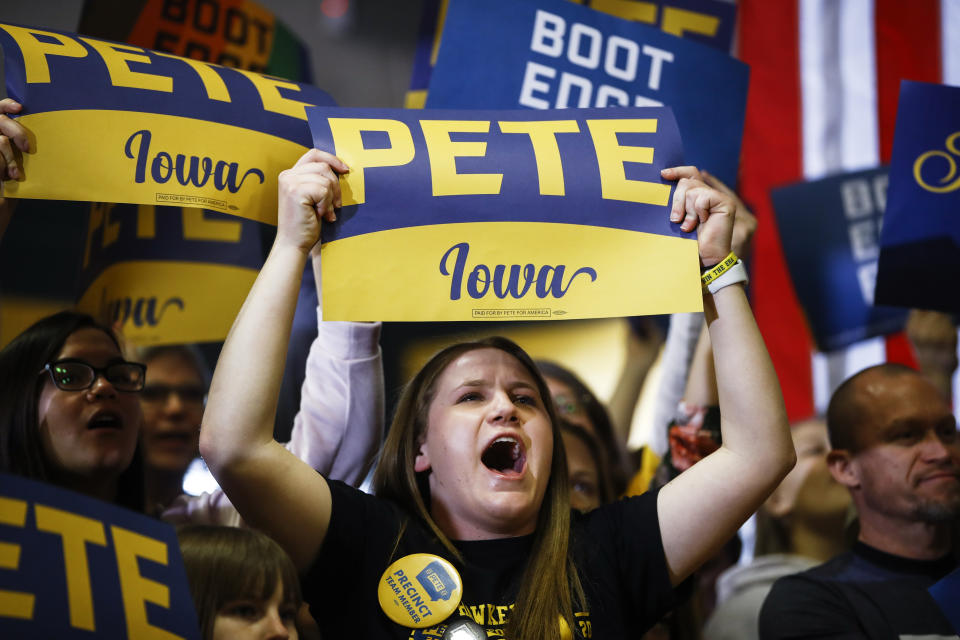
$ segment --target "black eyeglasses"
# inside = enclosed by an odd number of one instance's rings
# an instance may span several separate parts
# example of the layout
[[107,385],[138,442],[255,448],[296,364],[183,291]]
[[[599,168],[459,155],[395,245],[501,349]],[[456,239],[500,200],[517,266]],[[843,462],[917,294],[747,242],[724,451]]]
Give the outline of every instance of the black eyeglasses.
[[141,396],[143,402],[160,404],[168,402],[171,395],[176,394],[184,405],[202,406],[207,395],[207,391],[205,387],[201,385],[180,385],[182,386],[159,384],[147,384],[143,389]]
[[69,391],[82,391],[92,387],[98,375],[102,375],[117,391],[138,392],[142,390],[144,385],[146,366],[140,363],[121,361],[112,363],[103,368],[97,368],[84,361],[76,359],[65,359],[49,363],[44,366],[44,371],[48,372],[53,382],[59,389]]

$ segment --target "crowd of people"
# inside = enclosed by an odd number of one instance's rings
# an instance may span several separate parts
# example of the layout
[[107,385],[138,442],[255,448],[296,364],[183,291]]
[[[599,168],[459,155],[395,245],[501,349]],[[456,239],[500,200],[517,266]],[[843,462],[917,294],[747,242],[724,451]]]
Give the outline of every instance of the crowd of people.
[[[868,368],[845,381],[833,395],[826,415],[789,425],[775,372],[752,315],[741,270],[732,269],[703,290],[704,313],[674,318],[666,342],[660,412],[670,448],[633,457],[625,449],[630,414],[651,358],[637,358],[609,407],[574,373],[552,362],[536,362],[518,345],[500,336],[450,345],[432,357],[407,384],[387,423],[378,323],[328,322],[319,314],[289,444],[274,441],[278,399],[301,278],[309,262],[319,271],[319,230],[340,208],[340,176],[351,170],[340,158],[313,148],[279,176],[278,227],[275,242],[221,350],[212,375],[201,353],[187,345],[130,350],[112,328],[85,314],[63,311],[34,323],[0,351],[0,470],[65,487],[175,524],[203,638],[441,638],[446,631],[521,640],[548,638],[945,638],[957,635],[927,589],[958,568],[957,522],[960,517],[960,445],[947,382],[956,370],[956,330],[949,318],[917,321],[948,336],[919,345],[928,352],[920,371],[890,364]],[[756,222],[730,188],[692,167],[673,167],[662,172],[675,189],[668,216],[687,233],[696,230],[701,266],[708,271],[732,255],[746,257]],[[421,553],[454,567],[460,596],[443,615],[431,612],[407,624],[388,613],[378,591],[382,575]],[[31,151],[26,131],[13,118],[21,106],[0,100],[0,179],[24,179],[20,154]],[[221,488],[196,497],[182,494],[184,473],[200,453]],[[742,540],[737,531],[756,513],[756,539]],[[373,470],[370,492],[357,488]]]

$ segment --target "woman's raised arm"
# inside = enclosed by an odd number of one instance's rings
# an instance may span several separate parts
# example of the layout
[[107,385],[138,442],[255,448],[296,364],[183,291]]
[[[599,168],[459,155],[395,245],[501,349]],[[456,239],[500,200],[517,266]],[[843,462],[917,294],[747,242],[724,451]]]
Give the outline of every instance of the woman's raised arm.
[[[753,316],[742,284],[721,287],[714,295],[704,291],[704,310],[712,346],[721,414],[722,446],[666,485],[658,495],[658,511],[665,554],[672,581],[676,585],[715,553],[762,503],[795,463],[795,454],[778,380]],[[702,265],[712,266],[724,260],[730,252],[736,203],[729,195],[708,186],[693,166],[664,170],[664,178],[679,180],[674,197],[671,218],[689,232],[699,224],[698,240]]]
[[333,155],[314,149],[303,155],[294,167],[279,174],[278,236],[226,339],[213,376],[201,430],[200,447],[202,455],[221,486],[247,523],[268,533],[286,550],[300,570],[310,565],[318,550],[330,519],[330,493],[324,478],[273,439],[274,419],[300,280],[311,249],[319,240],[321,220],[335,220],[334,208],[340,206],[338,173],[347,172],[347,166]]

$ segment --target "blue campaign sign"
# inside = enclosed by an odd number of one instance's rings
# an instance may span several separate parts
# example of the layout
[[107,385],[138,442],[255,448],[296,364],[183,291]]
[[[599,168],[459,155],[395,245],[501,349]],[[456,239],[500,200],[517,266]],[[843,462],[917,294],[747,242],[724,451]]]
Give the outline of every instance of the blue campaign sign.
[[960,569],[957,569],[943,578],[928,589],[929,592],[945,615],[956,632],[960,635],[960,609],[957,605],[960,600]]
[[603,317],[673,312],[698,308],[701,300],[696,242],[668,219],[672,184],[660,178],[660,169],[682,163],[679,135],[670,110],[664,107],[535,111],[375,110],[317,107],[307,111],[316,147],[338,154],[351,169],[340,178],[343,206],[336,223],[323,225],[323,317],[340,320],[445,320]]
[[714,48],[664,33],[656,28],[621,19],[568,2],[543,3],[532,0],[451,0],[445,23],[444,34],[428,91],[427,108],[498,109],[524,107],[534,109],[664,105],[672,108],[682,137],[687,161],[709,170],[731,185],[736,182],[746,102],[748,67]]
[[879,231],[886,198],[887,170],[883,168],[839,175],[811,182],[804,182],[776,189],[771,192],[784,253],[797,295],[804,310],[817,346],[822,351],[840,349],[860,340],[901,330],[907,313],[901,309],[874,306],[873,298],[879,248]]
[[0,474],[0,638],[30,638],[136,640],[144,638],[199,640],[198,625],[174,529],[166,523],[63,489],[15,476]]
[[[571,0],[613,16],[650,25],[660,28],[663,32],[682,37],[710,46],[723,52],[731,52],[737,9],[737,4],[723,0]],[[409,91],[405,99],[405,107],[410,108],[422,108],[426,101],[427,90],[443,29],[443,17],[447,13],[448,0],[425,0],[422,9],[421,20]]]
[[960,172],[960,88],[918,82],[902,81],[894,137],[888,200],[882,231],[876,297],[878,303],[960,313],[960,296],[956,295],[956,270],[960,260]]

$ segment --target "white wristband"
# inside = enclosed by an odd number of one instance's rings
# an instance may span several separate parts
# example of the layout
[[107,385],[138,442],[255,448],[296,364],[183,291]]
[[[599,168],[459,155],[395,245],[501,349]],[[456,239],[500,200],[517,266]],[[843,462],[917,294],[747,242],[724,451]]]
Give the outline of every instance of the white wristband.
[[710,294],[714,294],[721,289],[728,286],[742,282],[746,284],[749,280],[746,268],[741,260],[737,260],[735,264],[710,282],[706,287]]

